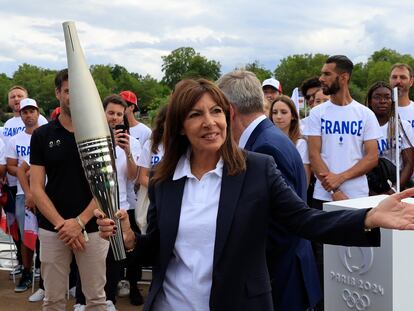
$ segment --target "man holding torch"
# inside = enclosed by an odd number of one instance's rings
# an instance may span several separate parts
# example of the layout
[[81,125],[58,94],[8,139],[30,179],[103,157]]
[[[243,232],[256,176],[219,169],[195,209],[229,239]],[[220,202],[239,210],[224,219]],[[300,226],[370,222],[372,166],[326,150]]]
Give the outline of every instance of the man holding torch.
[[[31,153],[30,157],[31,171],[30,182],[35,203],[41,213],[39,225],[40,252],[42,275],[44,279],[45,295],[43,310],[65,310],[66,306],[65,296],[67,288],[72,252],[75,256],[86,299],[87,308],[95,310],[106,310],[104,286],[106,282],[106,272],[105,259],[107,254],[109,243],[99,238],[97,226],[92,212],[97,206],[92,194],[83,170],[75,139],[69,100],[68,70],[59,71],[55,79],[55,90],[56,96],[60,103],[61,112],[58,118],[34,131],[31,141]],[[46,176],[48,181],[45,188]]]

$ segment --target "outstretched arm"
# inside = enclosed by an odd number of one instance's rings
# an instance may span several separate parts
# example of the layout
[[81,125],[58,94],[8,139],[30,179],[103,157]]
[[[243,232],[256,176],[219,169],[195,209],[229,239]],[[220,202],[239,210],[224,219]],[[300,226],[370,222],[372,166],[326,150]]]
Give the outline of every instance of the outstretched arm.
[[414,196],[414,188],[410,188],[402,192],[393,194],[380,202],[376,208],[370,210],[367,214],[365,220],[365,227],[369,229],[379,227],[388,229],[409,230],[414,230],[414,204],[402,202],[403,199]]

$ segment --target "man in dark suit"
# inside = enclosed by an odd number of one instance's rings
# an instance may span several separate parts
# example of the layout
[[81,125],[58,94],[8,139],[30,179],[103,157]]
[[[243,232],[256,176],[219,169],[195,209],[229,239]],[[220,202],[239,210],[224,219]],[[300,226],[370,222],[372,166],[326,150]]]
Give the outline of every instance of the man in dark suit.
[[[306,200],[306,176],[301,158],[295,147],[288,137],[273,124],[263,113],[263,92],[259,81],[252,72],[238,70],[225,75],[218,80],[217,84],[231,102],[233,110],[232,125],[233,134],[240,147],[250,151],[266,154],[273,157],[285,180],[305,202]],[[303,311],[313,307],[322,298],[316,266],[310,242],[288,233],[273,219],[269,219],[270,224],[268,238],[267,257],[268,269],[272,284],[272,290],[273,302],[275,310]]]

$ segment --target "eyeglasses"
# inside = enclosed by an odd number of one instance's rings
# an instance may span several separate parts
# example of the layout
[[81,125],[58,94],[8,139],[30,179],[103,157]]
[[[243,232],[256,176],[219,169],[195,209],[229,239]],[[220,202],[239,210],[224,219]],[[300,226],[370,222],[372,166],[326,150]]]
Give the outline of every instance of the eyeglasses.
[[385,95],[387,96],[374,95],[373,97],[372,95],[372,100],[379,101],[377,102],[384,101],[388,102],[392,100],[391,96]]

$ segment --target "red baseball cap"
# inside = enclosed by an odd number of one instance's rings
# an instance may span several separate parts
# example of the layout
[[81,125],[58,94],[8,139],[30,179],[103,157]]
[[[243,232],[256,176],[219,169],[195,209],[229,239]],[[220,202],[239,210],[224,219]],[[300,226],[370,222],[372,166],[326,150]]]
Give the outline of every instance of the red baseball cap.
[[56,107],[51,114],[51,118],[52,120],[56,119],[58,115],[59,115],[61,111],[60,107]]
[[121,91],[119,95],[129,104],[131,104],[135,105],[134,110],[134,112],[138,111],[138,106],[137,97],[134,92],[127,90],[125,91]]

